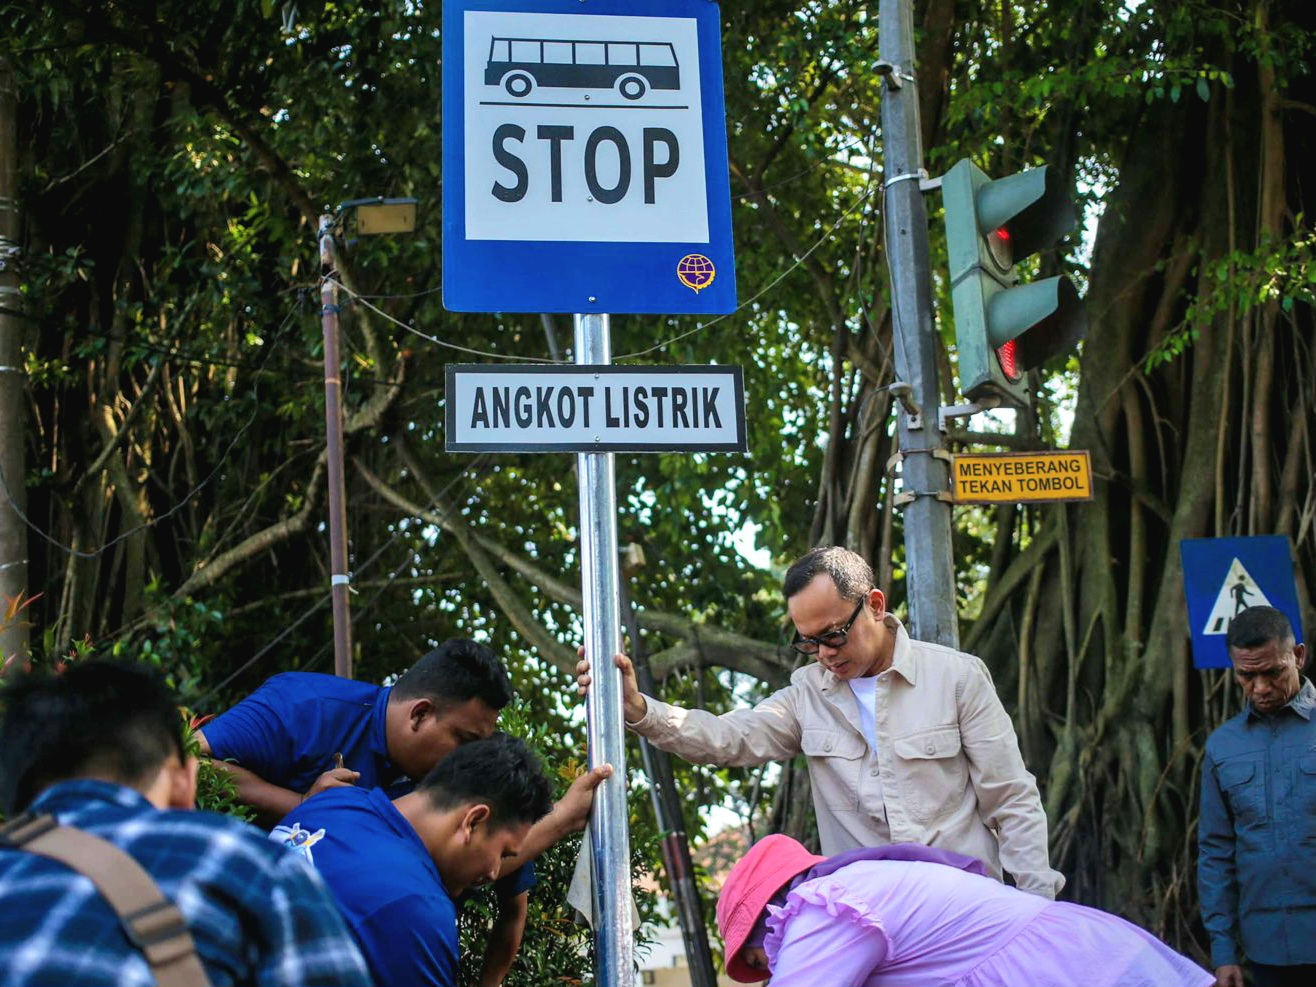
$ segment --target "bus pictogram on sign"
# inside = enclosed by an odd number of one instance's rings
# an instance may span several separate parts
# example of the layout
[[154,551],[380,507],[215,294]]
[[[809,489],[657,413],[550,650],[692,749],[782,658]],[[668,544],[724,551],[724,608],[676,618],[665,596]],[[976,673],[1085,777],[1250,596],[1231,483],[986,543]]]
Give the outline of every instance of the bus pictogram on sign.
[[671,42],[574,40],[539,38],[492,37],[483,80],[487,86],[502,87],[509,95],[519,99],[528,96],[536,87],[578,89],[616,89],[623,98],[634,101],[642,98],[650,89],[677,90],[681,88],[679,64],[674,46]]

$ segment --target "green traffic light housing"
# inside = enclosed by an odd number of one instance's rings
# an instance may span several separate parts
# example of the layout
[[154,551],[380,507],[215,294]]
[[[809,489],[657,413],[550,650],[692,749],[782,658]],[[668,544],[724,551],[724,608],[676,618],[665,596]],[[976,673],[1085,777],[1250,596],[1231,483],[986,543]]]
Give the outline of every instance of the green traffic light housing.
[[943,176],[942,185],[961,390],[971,400],[998,400],[1022,407],[1029,403],[1024,373],[1074,348],[1087,331],[1087,314],[1072,282],[1063,275],[1019,285],[1015,267],[1018,262],[1058,242],[1078,222],[1074,201],[1052,170],[1044,166],[995,180],[964,159]]

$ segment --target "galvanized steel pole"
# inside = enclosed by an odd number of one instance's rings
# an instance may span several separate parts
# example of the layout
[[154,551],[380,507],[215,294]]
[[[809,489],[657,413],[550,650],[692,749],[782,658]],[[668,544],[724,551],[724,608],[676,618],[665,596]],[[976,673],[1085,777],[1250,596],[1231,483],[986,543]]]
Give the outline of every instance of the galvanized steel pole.
[[335,258],[334,234],[336,222],[334,215],[322,215],[319,236],[321,268],[321,288],[325,397],[331,585],[335,675],[352,679],[351,638],[345,480],[338,290],[339,284]]
[[[593,680],[587,696],[589,767],[611,763],[615,772],[596,789],[590,823],[591,850],[594,867],[595,984],[599,987],[630,987],[633,981],[633,930],[630,909],[630,853],[626,791],[624,719],[620,674],[611,661],[620,648],[619,578],[614,463],[613,453],[578,453],[582,584],[585,648],[593,667]],[[610,331],[608,315],[575,315],[575,363],[582,365],[610,364]]]
[[953,647],[958,647],[955,580],[951,541],[951,506],[938,497],[950,489],[947,463],[938,456],[945,447],[939,421],[940,400],[936,362],[936,335],[931,294],[927,216],[920,181],[924,178],[916,65],[913,37],[912,0],[879,0],[880,71],[885,74],[882,115],[885,244],[890,267],[896,370],[899,380],[909,385],[914,414],[901,410],[899,430],[904,492],[914,495],[903,511],[911,635],[916,639]]

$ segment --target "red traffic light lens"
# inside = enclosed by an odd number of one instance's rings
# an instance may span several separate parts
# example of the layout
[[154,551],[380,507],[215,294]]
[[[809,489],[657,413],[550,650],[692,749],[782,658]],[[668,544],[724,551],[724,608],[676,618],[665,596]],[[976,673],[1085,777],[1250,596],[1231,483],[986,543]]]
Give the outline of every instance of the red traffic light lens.
[[1003,373],[1010,382],[1017,382],[1023,377],[1019,366],[1015,339],[996,349],[997,359]]
[[984,237],[989,255],[999,271],[1003,274],[1008,273],[1013,264],[1013,247],[1009,230],[1001,226]]

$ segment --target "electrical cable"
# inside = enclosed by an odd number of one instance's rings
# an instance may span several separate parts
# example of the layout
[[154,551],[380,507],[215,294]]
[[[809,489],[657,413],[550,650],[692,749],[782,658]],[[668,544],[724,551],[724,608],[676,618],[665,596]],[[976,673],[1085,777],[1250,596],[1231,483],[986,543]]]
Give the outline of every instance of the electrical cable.
[[812,245],[806,250],[788,267],[769,283],[731,312],[717,317],[707,322],[700,323],[691,329],[663,340],[647,348],[615,357],[613,361],[618,362],[635,359],[656,351],[704,330],[739,313],[769,292],[804,263],[814,252],[831,239],[844,221],[850,215],[871,196],[874,190],[870,181],[864,192],[848,207],[844,210],[830,228]]
[[491,359],[550,364],[558,364],[564,362],[551,359],[493,352],[466,347],[425,333],[385,312],[367,300],[367,297],[356,293],[346,286],[340,284],[340,290],[350,298],[356,301],[385,320],[398,326],[406,331],[435,344],[467,354]]

